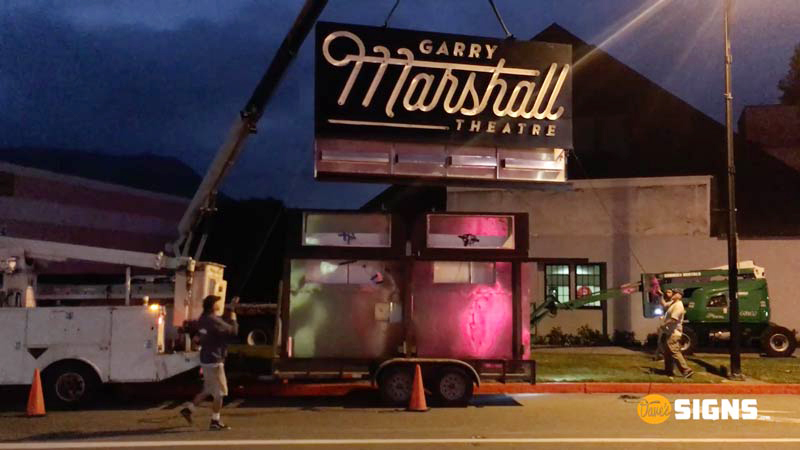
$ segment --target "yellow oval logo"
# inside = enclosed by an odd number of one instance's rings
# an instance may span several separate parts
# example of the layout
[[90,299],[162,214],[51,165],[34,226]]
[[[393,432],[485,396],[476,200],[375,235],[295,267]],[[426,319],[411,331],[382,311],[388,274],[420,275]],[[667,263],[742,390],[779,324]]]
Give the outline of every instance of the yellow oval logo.
[[658,394],[651,394],[642,398],[637,405],[637,412],[639,417],[645,422],[649,424],[659,424],[664,422],[672,415],[672,405],[668,399]]

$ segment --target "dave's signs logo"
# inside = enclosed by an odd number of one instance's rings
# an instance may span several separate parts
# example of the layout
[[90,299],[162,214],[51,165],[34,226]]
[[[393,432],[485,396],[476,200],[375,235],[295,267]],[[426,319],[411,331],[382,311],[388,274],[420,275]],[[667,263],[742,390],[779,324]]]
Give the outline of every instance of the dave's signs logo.
[[316,133],[322,137],[368,139],[514,148],[572,148],[572,80],[571,49],[569,45],[527,41],[505,40],[319,22],[317,26],[316,43]]
[[675,420],[683,421],[688,420],[708,420],[712,421],[725,420],[758,420],[758,414],[757,399],[676,399],[673,404],[666,397],[656,394],[651,394],[642,398],[637,404],[637,413],[641,420],[649,424],[659,424],[665,422],[674,414]]

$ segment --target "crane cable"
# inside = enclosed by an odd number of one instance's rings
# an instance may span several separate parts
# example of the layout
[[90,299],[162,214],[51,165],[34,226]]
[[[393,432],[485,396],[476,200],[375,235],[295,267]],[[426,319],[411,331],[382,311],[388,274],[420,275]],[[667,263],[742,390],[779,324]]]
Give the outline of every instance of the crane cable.
[[[573,149],[570,153],[573,155],[580,168],[591,191],[596,197],[598,202],[603,210],[609,218],[612,226],[612,233],[615,223],[615,219],[608,208],[605,202],[602,198],[589,177],[588,172],[578,156],[577,152]],[[629,251],[636,263],[642,273],[647,273],[642,263],[632,245],[629,245]]]
[[[506,39],[515,39],[515,36],[510,32],[503,19],[493,0],[488,0],[489,3],[498,21],[506,36]],[[392,16],[399,4],[401,0],[396,0],[386,17],[382,28],[388,28],[389,22]]]
[[510,32],[500,14],[493,0],[488,0],[490,5],[494,12],[498,21],[506,35],[506,39],[515,39],[515,36]]
[[398,6],[400,2],[400,0],[396,0],[393,7],[392,7],[387,16],[384,22],[383,27],[384,28],[388,28],[389,21],[394,12]]

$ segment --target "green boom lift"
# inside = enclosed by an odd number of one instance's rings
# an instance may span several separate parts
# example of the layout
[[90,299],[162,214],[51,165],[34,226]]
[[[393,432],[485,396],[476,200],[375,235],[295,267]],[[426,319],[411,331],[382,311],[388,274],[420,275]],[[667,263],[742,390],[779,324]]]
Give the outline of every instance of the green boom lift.
[[[543,303],[536,306],[531,315],[531,325],[536,325],[548,315],[555,315],[560,309],[573,310],[593,302],[618,298],[637,293],[642,295],[643,314],[647,318],[661,317],[663,313],[659,291],[670,289],[682,292],[686,312],[683,329],[682,350],[686,353],[691,353],[711,339],[729,339],[730,334],[728,308],[728,271],[726,267],[712,269],[642,274],[641,281],[602,291],[560,303],[554,295],[548,295]],[[756,343],[768,357],[787,357],[792,355],[797,345],[795,332],[770,321],[770,303],[764,269],[749,262],[742,262],[739,271],[739,313],[743,343]]]

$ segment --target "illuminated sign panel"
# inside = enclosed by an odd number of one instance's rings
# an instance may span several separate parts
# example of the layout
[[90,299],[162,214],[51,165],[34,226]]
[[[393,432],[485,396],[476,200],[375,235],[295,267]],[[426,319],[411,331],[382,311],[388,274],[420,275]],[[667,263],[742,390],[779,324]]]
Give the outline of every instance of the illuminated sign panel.
[[572,148],[572,80],[571,49],[568,45],[526,41],[504,40],[320,22],[317,26],[316,45],[316,175],[337,174],[489,180],[564,181],[565,149]]

